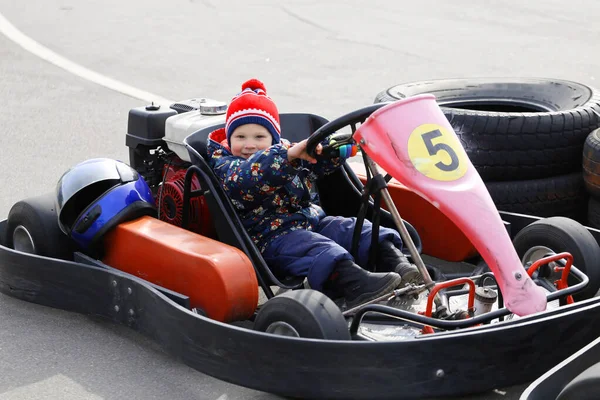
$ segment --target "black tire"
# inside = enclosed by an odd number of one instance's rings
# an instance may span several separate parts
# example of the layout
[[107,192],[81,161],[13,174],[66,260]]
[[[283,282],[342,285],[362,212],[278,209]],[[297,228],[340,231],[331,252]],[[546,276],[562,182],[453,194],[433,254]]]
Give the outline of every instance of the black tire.
[[[69,237],[62,232],[58,224],[58,217],[56,212],[53,193],[46,194],[20,201],[13,205],[8,215],[6,237],[7,246],[15,249],[15,233],[17,238],[27,239],[23,241],[17,240],[16,244],[17,250],[44,256],[69,260],[73,259],[74,247]],[[24,246],[28,240],[32,240],[33,246]]]
[[465,79],[437,80],[402,84],[390,88],[376,95],[375,102],[393,101],[418,94],[429,93],[435,95],[438,103],[453,127],[474,166],[485,181],[498,181],[522,179],[538,179],[580,170],[583,145],[589,133],[600,126],[600,95],[595,89],[579,83],[560,80],[530,78],[526,79]]
[[280,323],[284,324],[294,329],[299,337],[332,340],[350,340],[348,325],[337,305],[323,293],[308,289],[302,289],[287,292],[269,299],[259,311],[254,323],[254,330],[268,332]]
[[[600,247],[592,235],[585,227],[573,220],[561,217],[553,217],[537,221],[525,227],[515,236],[513,243],[518,254],[522,258],[528,250],[536,246],[543,246],[547,247],[556,253],[569,252],[573,257],[573,265],[587,275],[589,279],[588,286],[582,291],[573,296],[577,301],[593,297],[600,287]],[[569,280],[569,284],[576,283]]]
[[497,208],[502,211],[526,214],[542,217],[562,216],[571,218],[581,222],[586,221],[586,213],[588,196],[585,189],[581,173],[574,173],[550,178],[507,182],[487,182],[486,186]]
[[600,197],[600,129],[596,129],[588,135],[585,141],[583,151],[583,158],[582,163],[584,180],[587,191],[593,196]]
[[587,226],[598,229],[600,229],[600,201],[593,197],[590,197],[588,203],[587,222]]

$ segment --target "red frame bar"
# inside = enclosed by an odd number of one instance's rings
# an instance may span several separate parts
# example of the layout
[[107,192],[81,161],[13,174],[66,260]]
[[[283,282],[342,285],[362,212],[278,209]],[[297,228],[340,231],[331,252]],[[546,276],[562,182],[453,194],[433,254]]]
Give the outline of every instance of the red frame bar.
[[[568,278],[573,261],[573,256],[567,252],[563,252],[554,255],[545,257],[534,262],[528,270],[528,275],[531,277],[536,270],[541,266],[561,259],[566,259],[566,263],[565,267],[556,267],[555,272],[562,271],[561,278],[554,283],[559,291],[568,287]],[[475,288],[475,283],[469,278],[458,278],[456,279],[439,283],[434,286],[428,296],[427,306],[424,314],[428,317],[432,317],[432,311],[434,299],[439,290],[457,285],[466,283],[470,285],[468,304],[468,311],[472,313],[474,306]],[[434,329],[427,325],[420,331],[424,334],[434,333]],[[571,304],[575,301],[572,296],[568,295],[566,299],[567,304]]]
[[[555,261],[562,259],[566,259],[566,263],[565,267],[556,267],[555,270],[557,272],[562,270],[561,278],[554,283],[559,291],[568,287],[568,278],[573,261],[573,257],[570,253],[566,252],[562,252],[554,255],[545,257],[534,262],[528,270],[528,274],[531,278],[533,274],[541,265],[549,264],[547,263]],[[568,295],[566,299],[567,304],[573,304],[574,302],[572,295]]]
[[469,295],[468,304],[469,310],[467,311],[472,311],[474,307],[475,289],[475,283],[469,278],[457,278],[455,279],[439,283],[434,286],[428,296],[427,307],[425,313],[426,316],[431,317],[434,298],[438,291],[442,289],[466,283],[470,285],[469,291]]
[[[471,315],[474,310],[475,288],[475,283],[469,278],[457,278],[455,279],[439,283],[434,286],[428,296],[427,307],[426,306],[425,316],[430,317],[432,316],[432,312],[433,304],[434,299],[439,290],[461,284],[467,283],[469,287],[468,310]],[[424,334],[429,334],[434,333],[433,327],[427,325],[420,331]]]

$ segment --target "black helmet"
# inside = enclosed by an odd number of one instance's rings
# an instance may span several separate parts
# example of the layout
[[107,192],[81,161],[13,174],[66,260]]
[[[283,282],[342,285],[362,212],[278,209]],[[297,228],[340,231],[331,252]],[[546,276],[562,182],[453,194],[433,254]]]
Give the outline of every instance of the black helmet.
[[119,223],[137,218],[143,215],[156,215],[155,203],[151,191],[144,179],[133,168],[122,162],[106,158],[97,158],[81,162],[64,173],[58,182],[56,189],[56,207],[61,230],[72,238],[81,248],[90,250],[98,243],[105,233],[112,229]]

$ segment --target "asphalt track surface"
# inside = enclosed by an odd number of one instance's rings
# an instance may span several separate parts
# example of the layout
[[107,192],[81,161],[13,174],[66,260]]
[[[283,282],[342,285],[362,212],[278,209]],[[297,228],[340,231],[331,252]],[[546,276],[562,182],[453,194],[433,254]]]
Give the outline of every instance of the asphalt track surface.
[[[83,159],[104,156],[127,160],[127,150],[124,144],[128,109],[146,104],[148,99],[139,92],[147,91],[165,99],[178,100],[201,96],[227,100],[237,92],[242,81],[253,76],[262,79],[282,112],[315,112],[330,119],[371,103],[377,92],[398,82],[459,77],[553,77],[600,86],[600,54],[597,47],[599,2],[587,1],[504,2],[500,1],[423,1],[419,2],[365,1],[320,1],[136,0],[120,1],[62,0],[0,1],[0,114],[0,159],[2,164],[0,214],[4,219],[13,203],[23,198],[52,190],[61,173]],[[276,399],[280,397],[231,385],[199,373],[162,351],[157,345],[129,329],[105,321],[35,305],[0,295],[0,399],[205,399],[218,400],[251,399]],[[525,386],[474,396],[469,399],[517,399]],[[13,28],[40,45],[29,47]],[[110,88],[101,85],[112,79],[121,82]],[[54,55],[44,58],[44,48]]]

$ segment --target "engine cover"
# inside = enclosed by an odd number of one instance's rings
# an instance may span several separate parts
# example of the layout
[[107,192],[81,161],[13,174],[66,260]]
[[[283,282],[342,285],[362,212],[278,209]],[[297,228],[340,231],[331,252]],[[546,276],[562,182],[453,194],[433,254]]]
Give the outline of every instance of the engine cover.
[[227,104],[216,100],[206,99],[201,99],[196,102],[200,105],[198,109],[171,116],[166,119],[164,141],[170,150],[177,154],[179,158],[185,161],[191,161],[188,152],[183,143],[183,141],[188,135],[206,127],[215,126],[225,123]]
[[[181,227],[183,220],[183,203],[184,193],[185,169],[178,169],[175,167],[170,166],[165,168],[164,184],[160,186],[155,197],[157,207],[160,213],[160,220],[167,222],[173,225]],[[204,196],[190,198],[188,230],[192,231],[208,237],[215,238],[216,234],[211,216]],[[191,190],[194,191],[200,189],[200,185],[197,178],[193,176]]]

